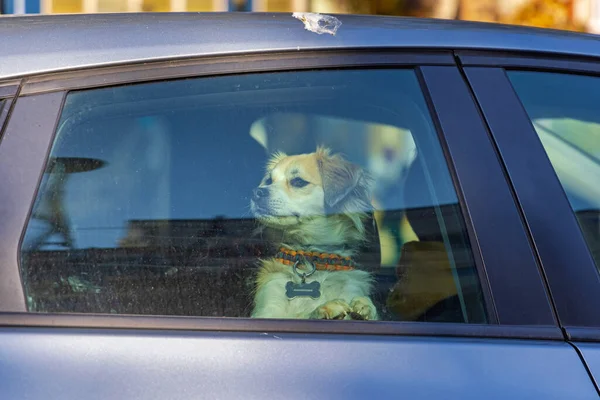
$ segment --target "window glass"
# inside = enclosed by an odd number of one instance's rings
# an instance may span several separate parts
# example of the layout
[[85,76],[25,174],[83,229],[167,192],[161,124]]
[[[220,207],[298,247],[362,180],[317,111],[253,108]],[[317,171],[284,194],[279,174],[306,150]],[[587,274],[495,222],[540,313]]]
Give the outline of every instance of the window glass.
[[377,69],[288,72],[187,79],[72,92],[67,96],[54,143],[23,242],[21,266],[29,311],[271,318],[304,318],[485,323],[486,317],[480,284],[455,190],[414,71]]
[[4,116],[5,111],[4,106],[5,108],[6,100],[4,99],[0,99],[0,128],[1,128],[4,121],[4,120],[5,114]]
[[3,130],[9,110],[10,99],[0,99],[0,140],[1,140],[3,132]]
[[600,80],[594,77],[556,73],[509,71],[508,75],[530,118],[570,202],[597,266],[600,265],[600,186],[596,183],[600,182],[600,116],[597,111],[597,105],[600,101]]

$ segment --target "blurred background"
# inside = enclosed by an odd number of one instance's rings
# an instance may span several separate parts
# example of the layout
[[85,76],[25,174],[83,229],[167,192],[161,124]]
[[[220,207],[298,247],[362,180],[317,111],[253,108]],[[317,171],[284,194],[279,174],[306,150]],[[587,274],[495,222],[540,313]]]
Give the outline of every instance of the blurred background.
[[0,13],[7,14],[42,13],[82,13],[127,12],[235,11],[246,12],[257,11],[280,12],[307,11],[327,13],[345,13],[427,17],[505,23],[595,33],[600,33],[600,0],[0,0]]

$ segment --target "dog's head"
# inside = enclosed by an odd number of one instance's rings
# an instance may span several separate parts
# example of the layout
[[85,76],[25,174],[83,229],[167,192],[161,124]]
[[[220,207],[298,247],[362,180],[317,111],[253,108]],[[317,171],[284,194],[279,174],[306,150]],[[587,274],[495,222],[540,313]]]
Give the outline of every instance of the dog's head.
[[371,179],[361,168],[338,155],[332,155],[327,148],[318,148],[314,153],[289,156],[282,153],[275,154],[267,165],[267,172],[259,186],[254,190],[251,202],[251,209],[258,220],[268,227],[283,229],[296,240],[303,242],[319,240],[324,244],[335,244],[363,236],[364,232],[363,219],[371,209]]

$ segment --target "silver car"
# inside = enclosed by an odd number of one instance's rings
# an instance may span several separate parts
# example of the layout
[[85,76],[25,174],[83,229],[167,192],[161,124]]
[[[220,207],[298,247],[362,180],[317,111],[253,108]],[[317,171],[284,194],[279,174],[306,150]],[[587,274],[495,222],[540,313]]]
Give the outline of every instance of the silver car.
[[[590,35],[488,24],[385,17],[311,14],[147,14],[1,17],[0,24],[0,399],[8,399],[429,399],[590,399],[599,397],[600,354],[600,39]],[[371,280],[364,298],[377,312],[363,313],[345,296],[363,276]],[[369,180],[365,211],[338,206],[346,196],[359,196],[357,176]],[[324,173],[323,146],[352,166],[332,177]],[[338,299],[342,312],[294,313],[298,305],[319,310]],[[273,190],[281,191],[279,199],[257,205]],[[338,293],[331,282],[346,282]],[[265,266],[276,265],[265,279]]]

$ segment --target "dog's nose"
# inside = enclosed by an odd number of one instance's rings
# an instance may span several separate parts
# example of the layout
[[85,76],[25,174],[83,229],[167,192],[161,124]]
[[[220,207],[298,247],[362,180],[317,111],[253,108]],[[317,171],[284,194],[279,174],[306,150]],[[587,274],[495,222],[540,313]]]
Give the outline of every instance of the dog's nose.
[[268,196],[268,189],[264,188],[255,188],[253,192],[254,198],[258,199],[263,198]]

